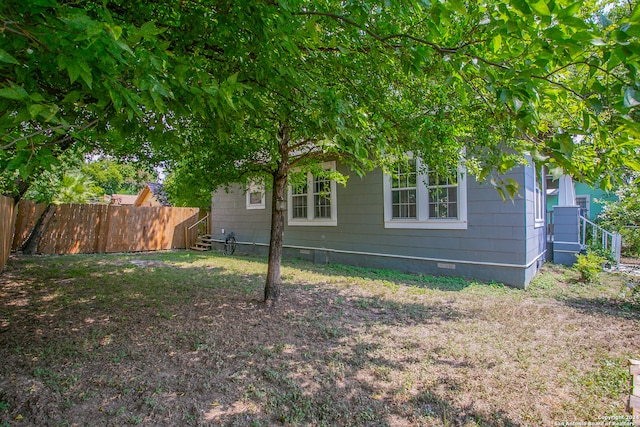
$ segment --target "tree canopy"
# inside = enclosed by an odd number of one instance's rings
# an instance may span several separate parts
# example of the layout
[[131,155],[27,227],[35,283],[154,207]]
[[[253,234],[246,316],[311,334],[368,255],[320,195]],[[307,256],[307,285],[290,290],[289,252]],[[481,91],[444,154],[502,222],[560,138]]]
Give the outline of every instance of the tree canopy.
[[463,152],[469,170],[482,178],[491,176],[500,188],[499,175],[530,155],[556,174],[567,173],[582,181],[610,186],[624,169],[640,170],[638,136],[640,7],[636,1],[601,10],[594,1],[550,0],[497,0],[492,2],[408,0],[393,2],[274,0],[270,1],[194,0],[180,2],[108,0],[100,3],[56,0],[28,0],[20,2],[10,1],[0,8],[5,30],[0,45],[0,70],[5,78],[0,89],[0,165],[4,174],[17,173],[22,181],[53,162],[69,144],[166,161],[183,185],[209,190],[230,182],[265,179],[273,188],[272,250],[265,297],[277,298],[278,270],[286,186],[290,172],[333,158],[349,165],[357,174],[384,165],[410,151],[426,160],[431,168],[448,168]]
[[170,42],[159,37],[164,30],[157,27],[141,7],[138,14],[145,19],[137,25],[117,14],[116,4],[55,0],[7,0],[0,5],[0,18],[2,25],[0,40],[0,172],[2,192],[19,198],[42,172],[61,166],[60,158],[69,150],[82,153],[96,151],[143,159],[150,158],[154,135],[160,135],[164,144],[171,143],[171,133],[163,134],[168,101],[175,101],[171,106],[171,114],[181,114],[186,104],[179,94],[190,92],[191,88],[175,77],[175,70],[181,61],[168,50]]

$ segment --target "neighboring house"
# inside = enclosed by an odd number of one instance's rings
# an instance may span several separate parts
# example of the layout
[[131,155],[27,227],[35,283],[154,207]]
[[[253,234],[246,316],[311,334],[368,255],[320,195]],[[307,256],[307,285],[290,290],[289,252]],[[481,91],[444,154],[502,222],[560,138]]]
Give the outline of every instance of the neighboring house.
[[619,234],[603,229],[592,221],[603,210],[602,200],[616,200],[617,196],[579,183],[574,183],[571,177],[564,175],[557,180],[546,178],[547,210],[548,259],[552,259],[554,263],[572,266],[576,261],[578,255],[595,246],[609,253],[617,265],[620,261],[621,239]]
[[136,206],[156,207],[161,206],[170,206],[172,205],[168,202],[168,198],[164,188],[163,184],[155,183],[147,183],[144,188],[140,191],[132,205]]
[[[603,201],[615,201],[618,199],[614,192],[610,192],[597,188],[593,188],[583,183],[578,182],[574,182],[575,200],[576,205],[580,206],[582,212],[585,217],[591,220],[595,220],[602,211],[604,206]],[[559,180],[554,180],[548,175],[546,184],[547,192],[547,199],[546,208],[548,212],[552,211],[554,206],[558,206],[558,186]]]
[[[317,263],[338,263],[436,275],[461,276],[488,281],[495,281],[522,288],[526,287],[542,265],[546,251],[545,203],[544,180],[537,179],[534,168],[521,166],[505,175],[520,184],[520,197],[504,202],[492,184],[478,182],[463,170],[459,170],[456,178],[446,179],[421,175],[419,165],[409,165],[392,178],[378,169],[361,178],[352,176],[345,186],[308,174],[307,183],[288,188],[288,215],[284,235],[285,256],[301,257]],[[269,244],[272,201],[271,192],[255,185],[245,188],[236,185],[214,192],[212,199],[212,231],[214,239],[222,240],[228,232],[234,232],[239,245],[238,250],[266,252]],[[323,165],[348,175],[349,170],[335,161]]]

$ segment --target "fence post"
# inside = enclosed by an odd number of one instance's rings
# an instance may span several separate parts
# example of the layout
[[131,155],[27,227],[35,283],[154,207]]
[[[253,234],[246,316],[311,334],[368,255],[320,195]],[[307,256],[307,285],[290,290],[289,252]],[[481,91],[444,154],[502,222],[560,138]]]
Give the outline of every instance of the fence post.
[[629,399],[629,411],[632,416],[632,425],[636,426],[640,425],[640,360],[630,359],[630,372],[632,376],[632,392]]

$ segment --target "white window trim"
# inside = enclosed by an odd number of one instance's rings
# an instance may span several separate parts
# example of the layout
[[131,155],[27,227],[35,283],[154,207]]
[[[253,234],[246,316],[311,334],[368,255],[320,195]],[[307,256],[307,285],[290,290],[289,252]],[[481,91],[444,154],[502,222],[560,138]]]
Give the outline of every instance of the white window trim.
[[392,216],[392,176],[385,174],[383,181],[384,201],[384,227],[391,229],[458,229],[462,230],[468,228],[467,217],[467,176],[465,168],[461,163],[458,167],[458,182],[457,219],[445,218],[428,218],[429,206],[427,183],[427,175],[419,172],[422,168],[420,159],[416,159],[416,167],[418,171],[417,184],[417,218],[413,219],[394,219]]
[[[337,226],[337,186],[334,180],[330,181],[331,196],[330,200],[331,206],[330,218],[314,218],[315,211],[313,185],[314,178],[312,172],[307,172],[307,218],[293,218],[292,201],[292,192],[291,185],[288,186],[287,196],[288,216],[288,226]],[[333,172],[336,170],[336,161],[325,162],[320,165],[323,169],[327,169]]]
[[[533,187],[534,217],[534,228],[539,228],[545,226],[546,220],[546,205],[545,200],[546,188],[546,174],[542,173],[538,174],[534,163],[533,168],[534,183]],[[544,180],[540,178],[544,176]]]
[[[266,209],[265,196],[265,187],[263,183],[250,182],[247,187],[246,194],[246,209],[251,210]],[[261,199],[260,203],[251,203],[251,193],[261,192]]]

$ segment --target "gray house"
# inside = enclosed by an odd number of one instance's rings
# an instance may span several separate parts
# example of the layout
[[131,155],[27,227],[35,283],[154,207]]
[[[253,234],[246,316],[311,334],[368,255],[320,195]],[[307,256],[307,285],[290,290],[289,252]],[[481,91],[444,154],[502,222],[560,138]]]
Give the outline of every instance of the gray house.
[[[317,263],[337,263],[436,275],[459,276],[503,283],[524,289],[544,262],[546,253],[544,179],[540,180],[533,167],[519,166],[504,177],[514,179],[520,186],[520,197],[505,202],[490,184],[478,182],[461,168],[456,177],[445,179],[422,172],[417,160],[390,176],[377,169],[362,177],[351,177],[345,186],[308,173],[306,184],[290,187],[288,193],[288,220],[285,226],[284,256],[304,258]],[[234,233],[238,242],[238,252],[267,252],[270,233],[271,194],[258,186],[243,187],[236,185],[227,190],[220,189],[212,195],[212,238],[221,239],[230,232]],[[349,169],[333,161],[322,166],[348,174]]]

